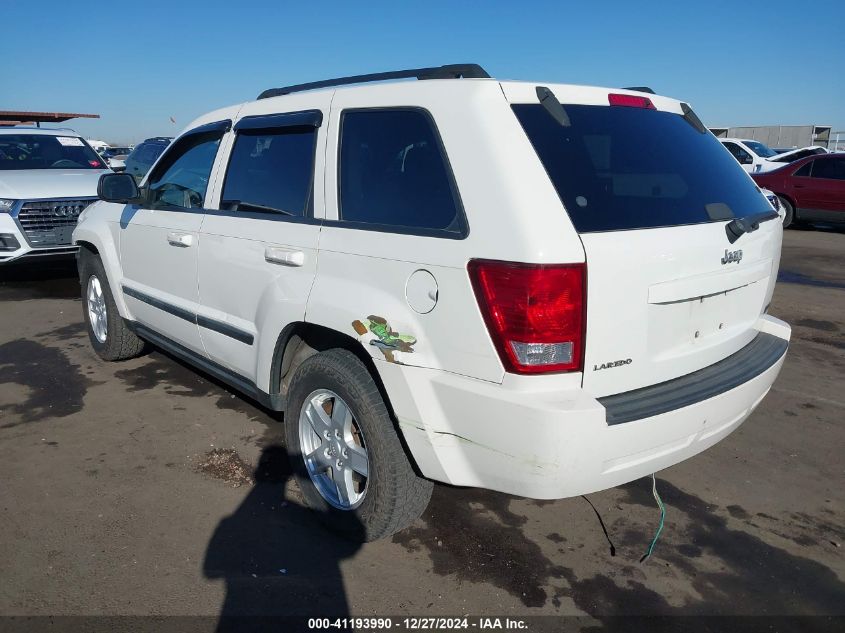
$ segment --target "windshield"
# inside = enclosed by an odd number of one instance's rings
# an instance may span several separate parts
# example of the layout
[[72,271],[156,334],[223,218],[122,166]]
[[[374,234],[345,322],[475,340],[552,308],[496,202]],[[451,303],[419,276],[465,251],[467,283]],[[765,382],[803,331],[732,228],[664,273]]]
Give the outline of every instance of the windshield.
[[608,231],[684,225],[731,219],[765,211],[768,204],[753,182],[713,135],[699,131],[679,114],[631,107],[563,105],[571,124],[563,127],[539,104],[513,105],[513,110],[534,147],[578,232]]
[[748,140],[744,140],[743,143],[759,156],[765,158],[770,158],[777,155],[778,153],[764,144],[760,142]]
[[58,136],[39,134],[1,134],[0,139],[0,170],[68,169],[106,169],[100,157],[78,137],[70,136]]

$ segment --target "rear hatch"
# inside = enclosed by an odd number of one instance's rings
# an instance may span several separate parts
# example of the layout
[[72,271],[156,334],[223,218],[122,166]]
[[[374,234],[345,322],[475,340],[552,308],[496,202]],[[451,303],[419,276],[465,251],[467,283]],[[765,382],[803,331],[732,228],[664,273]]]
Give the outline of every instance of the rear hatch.
[[536,99],[526,102],[524,88],[511,95],[504,86],[515,113],[551,179],[583,243],[587,265],[587,310],[583,386],[598,397],[637,389],[676,378],[712,364],[738,351],[756,336],[755,323],[770,301],[779,259],[782,229],[779,221],[762,221],[757,229],[743,234],[731,244],[725,226],[733,219],[773,213],[769,203],[742,168],[684,104],[665,98],[622,91],[555,86],[549,87],[566,114],[555,113]]

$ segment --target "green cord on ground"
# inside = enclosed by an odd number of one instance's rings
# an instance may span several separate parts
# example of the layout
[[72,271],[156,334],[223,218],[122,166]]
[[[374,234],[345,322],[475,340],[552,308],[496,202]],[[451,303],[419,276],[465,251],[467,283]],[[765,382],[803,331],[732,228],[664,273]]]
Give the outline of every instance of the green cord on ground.
[[640,563],[645,562],[651,555],[664,526],[665,516],[665,507],[657,491],[656,484],[656,478],[654,474],[652,474],[653,486],[653,495],[661,511],[661,515],[658,528],[653,538],[645,555],[640,559]]

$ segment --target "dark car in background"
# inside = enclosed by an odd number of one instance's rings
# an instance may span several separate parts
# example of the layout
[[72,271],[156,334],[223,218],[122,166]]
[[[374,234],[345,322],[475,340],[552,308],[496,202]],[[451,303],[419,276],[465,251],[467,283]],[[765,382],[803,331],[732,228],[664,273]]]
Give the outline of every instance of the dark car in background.
[[154,137],[148,139],[137,145],[134,149],[127,157],[125,161],[125,172],[131,174],[140,184],[140,182],[158,158],[169,145],[174,137]]
[[751,176],[759,186],[770,190],[777,195],[785,212],[784,226],[803,221],[841,224],[845,223],[845,152],[808,156],[776,170],[764,173],[755,173]]

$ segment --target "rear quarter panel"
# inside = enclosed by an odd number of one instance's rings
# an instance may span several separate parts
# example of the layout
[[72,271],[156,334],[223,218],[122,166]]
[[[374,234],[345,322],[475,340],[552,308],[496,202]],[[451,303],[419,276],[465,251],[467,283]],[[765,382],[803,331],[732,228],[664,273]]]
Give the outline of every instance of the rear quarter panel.
[[[474,258],[529,262],[567,263],[584,261],[583,249],[544,170],[496,82],[465,80],[420,82],[369,87],[365,90],[337,89],[329,121],[326,161],[326,219],[331,221],[321,231],[317,277],[309,301],[306,319],[359,338],[374,359],[443,370],[500,383],[505,373],[483,321],[467,273],[467,263]],[[461,240],[347,228],[331,222],[338,219],[338,132],[344,108],[422,107],[433,116],[451,167],[469,227],[468,235]],[[426,270],[436,278],[437,305],[428,313],[412,310],[406,297],[406,285],[414,272]],[[415,339],[410,348],[386,355],[370,325],[372,316],[383,319],[391,331]]]

